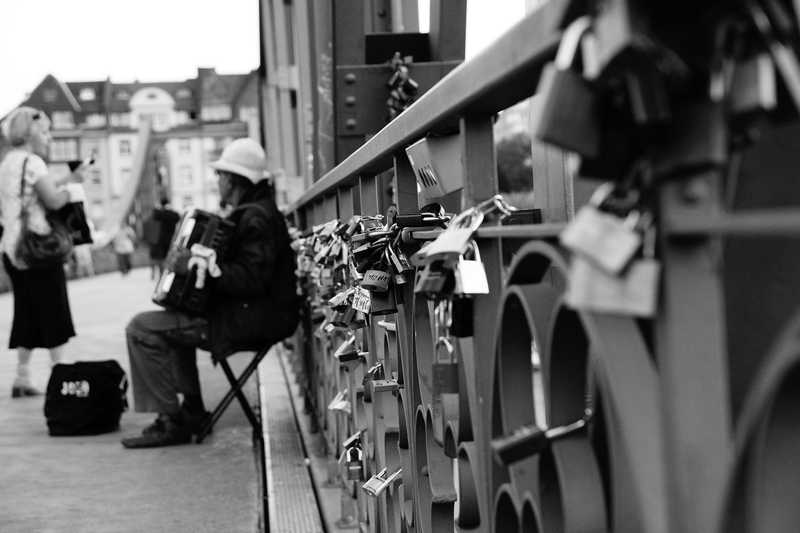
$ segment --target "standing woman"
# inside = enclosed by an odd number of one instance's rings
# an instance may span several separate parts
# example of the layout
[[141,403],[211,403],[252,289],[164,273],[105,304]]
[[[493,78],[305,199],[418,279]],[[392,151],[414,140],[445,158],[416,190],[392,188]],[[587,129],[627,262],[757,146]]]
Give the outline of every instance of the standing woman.
[[67,293],[65,273],[62,264],[47,268],[29,269],[16,253],[21,230],[21,212],[24,204],[28,212],[28,228],[37,234],[46,234],[52,231],[45,217],[46,211],[60,208],[69,201],[69,193],[61,186],[70,181],[81,181],[80,169],[58,179],[51,175],[45,162],[51,141],[49,120],[43,112],[29,107],[21,107],[11,112],[3,124],[3,132],[12,146],[0,164],[0,209],[4,231],[0,245],[4,267],[11,281],[14,298],[14,314],[9,343],[9,349],[17,349],[18,357],[17,375],[12,387],[12,398],[42,394],[33,387],[30,379],[29,362],[33,348],[49,348],[52,364],[58,363],[62,359],[65,343],[75,335]]

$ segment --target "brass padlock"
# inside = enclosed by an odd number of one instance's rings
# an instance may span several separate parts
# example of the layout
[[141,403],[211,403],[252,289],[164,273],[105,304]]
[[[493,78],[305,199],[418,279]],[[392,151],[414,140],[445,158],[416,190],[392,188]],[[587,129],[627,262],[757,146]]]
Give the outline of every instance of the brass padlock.
[[583,75],[573,69],[573,64],[581,51],[581,42],[584,36],[591,28],[591,19],[586,15],[572,22],[563,33],[555,61],[546,65],[543,69],[537,89],[536,106],[532,128],[533,134],[540,141],[592,158],[599,156],[599,128],[597,98],[593,87]]

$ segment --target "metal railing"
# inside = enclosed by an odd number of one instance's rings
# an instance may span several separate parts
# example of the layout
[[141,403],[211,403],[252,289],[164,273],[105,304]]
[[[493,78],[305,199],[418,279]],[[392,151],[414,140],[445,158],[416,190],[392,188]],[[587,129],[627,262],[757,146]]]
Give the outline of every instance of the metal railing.
[[[473,297],[473,336],[457,338],[458,392],[436,394],[432,368],[437,356],[432,303],[415,294],[411,283],[392,288],[397,314],[370,317],[354,334],[363,358],[341,365],[334,355],[351,330],[328,327],[327,288],[310,275],[304,286],[310,307],[296,356],[304,361],[306,389],[333,458],[339,457],[348,438],[358,433],[363,451],[361,480],[348,480],[344,473],[335,480],[356,504],[352,519],[375,531],[630,531],[656,533],[731,531],[790,531],[795,526],[793,505],[782,499],[800,478],[785,451],[800,441],[797,420],[790,415],[797,369],[796,322],[799,283],[785,278],[798,266],[798,196],[781,171],[773,179],[754,174],[778,149],[765,141],[735,154],[738,200],[724,199],[730,167],[711,169],[659,184],[655,191],[659,217],[658,252],[662,270],[659,313],[648,320],[571,309],[564,302],[571,256],[557,241],[566,221],[510,226],[486,224],[475,233],[491,292]],[[307,231],[326,222],[385,213],[392,202],[401,215],[419,211],[418,183],[405,149],[424,136],[458,129],[459,211],[497,194],[492,115],[534,94],[542,67],[554,56],[571,2],[552,0],[522,20],[479,56],[461,65],[307,191],[291,209],[297,226]],[[582,430],[553,440],[522,460],[504,465],[493,452],[502,438],[523,437],[535,425],[555,431],[585,417],[587,407],[593,414]],[[365,395],[361,384],[367,370],[381,361],[386,376]],[[764,136],[773,142],[798,135],[781,124]],[[400,471],[378,494],[370,489]],[[761,190],[774,191],[755,200],[747,196]],[[790,146],[779,157],[791,161]],[[772,259],[768,268],[758,257]]]

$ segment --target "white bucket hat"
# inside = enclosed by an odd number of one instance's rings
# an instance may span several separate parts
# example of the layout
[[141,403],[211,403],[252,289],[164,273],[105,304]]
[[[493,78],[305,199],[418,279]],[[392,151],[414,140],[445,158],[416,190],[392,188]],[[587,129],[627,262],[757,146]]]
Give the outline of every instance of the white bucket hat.
[[249,138],[243,138],[232,141],[223,151],[219,160],[210,163],[211,167],[217,170],[225,171],[240,175],[248,179],[255,185],[268,177],[266,166],[266,157],[263,148],[255,141]]

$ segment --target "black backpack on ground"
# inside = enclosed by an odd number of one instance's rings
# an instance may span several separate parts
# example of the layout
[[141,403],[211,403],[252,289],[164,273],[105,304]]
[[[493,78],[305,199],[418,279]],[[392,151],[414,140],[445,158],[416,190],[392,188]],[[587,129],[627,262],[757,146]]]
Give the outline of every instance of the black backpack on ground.
[[119,423],[122,412],[127,409],[127,392],[128,384],[125,372],[115,360],[79,362],[71,364],[57,364],[53,367],[47,389],[44,410],[50,436],[83,435],[93,435],[115,431],[119,428]]

